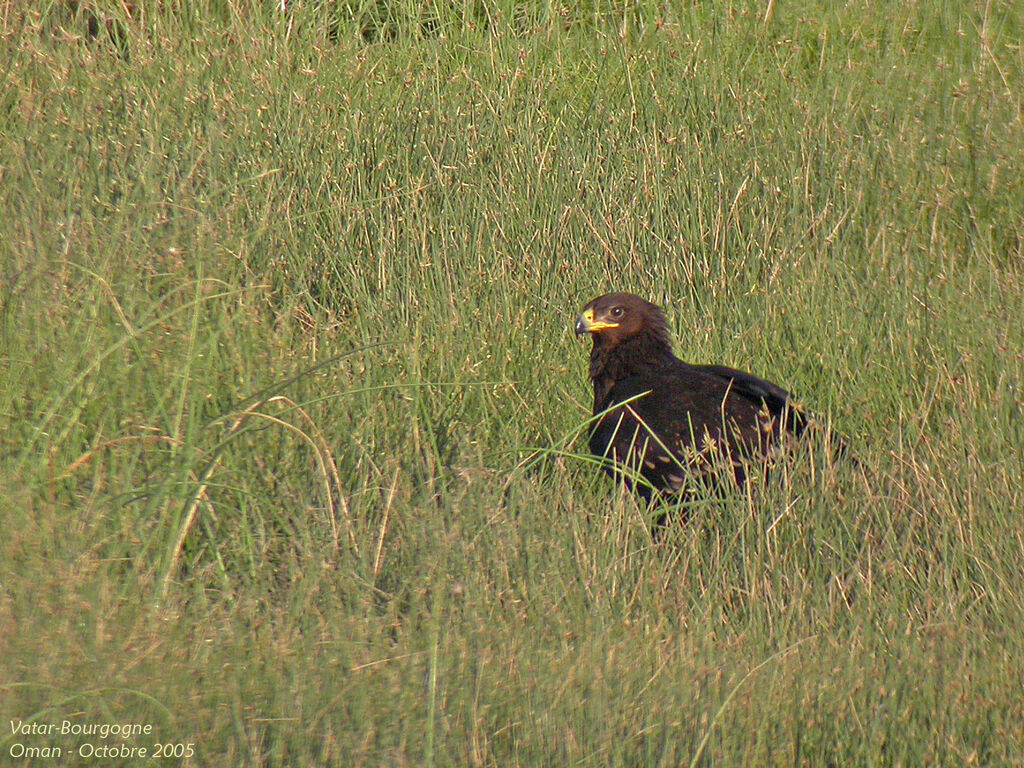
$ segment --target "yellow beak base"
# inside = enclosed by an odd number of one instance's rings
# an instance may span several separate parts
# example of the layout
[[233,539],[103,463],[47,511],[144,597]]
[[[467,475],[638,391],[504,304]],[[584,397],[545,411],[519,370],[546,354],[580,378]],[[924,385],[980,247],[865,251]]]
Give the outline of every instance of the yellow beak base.
[[585,333],[596,333],[608,329],[618,327],[618,323],[612,323],[601,320],[595,320],[593,309],[587,309],[578,319],[575,326],[575,331],[577,335],[581,335]]

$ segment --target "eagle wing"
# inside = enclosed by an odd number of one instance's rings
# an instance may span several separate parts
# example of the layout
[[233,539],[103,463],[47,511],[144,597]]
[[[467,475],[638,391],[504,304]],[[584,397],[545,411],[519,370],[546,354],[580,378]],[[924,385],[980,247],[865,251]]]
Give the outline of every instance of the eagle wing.
[[[734,374],[731,378],[712,371],[680,363],[651,374],[626,378],[616,383],[608,394],[603,411],[592,428],[589,446],[593,452],[611,459],[618,467],[614,472],[629,482],[638,474],[655,490],[675,493],[684,485],[688,474],[704,478],[715,478],[728,468],[736,481],[744,482],[744,460],[765,453],[779,426],[770,402],[753,389],[760,379],[731,369],[720,369]],[[784,391],[765,382],[761,382],[786,396]]]
[[751,374],[725,366],[713,365],[699,365],[689,367],[730,382],[732,391],[758,404],[763,404],[772,416],[789,431],[799,436],[807,426],[808,422],[806,415],[789,392],[774,384]]

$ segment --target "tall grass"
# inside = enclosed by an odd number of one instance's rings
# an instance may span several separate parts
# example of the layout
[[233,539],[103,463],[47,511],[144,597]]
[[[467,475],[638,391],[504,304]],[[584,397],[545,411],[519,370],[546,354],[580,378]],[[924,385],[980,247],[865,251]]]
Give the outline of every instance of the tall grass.
[[[1024,507],[1024,226],[1021,11],[1011,2],[919,4],[726,3],[366,5],[209,3],[141,6],[44,4],[0,12],[4,52],[0,93],[0,510],[0,707],[4,720],[152,723],[157,741],[195,744],[184,765],[1015,765],[1024,760],[1021,511]],[[850,437],[861,467],[832,466],[815,449],[793,459],[776,483],[697,502],[691,520],[652,542],[646,509],[595,469],[579,436],[590,413],[585,357],[569,326],[583,302],[609,289],[634,290],[666,306],[684,359],[735,365],[779,381]],[[76,749],[81,741],[3,733],[0,754],[13,761],[12,745]]]

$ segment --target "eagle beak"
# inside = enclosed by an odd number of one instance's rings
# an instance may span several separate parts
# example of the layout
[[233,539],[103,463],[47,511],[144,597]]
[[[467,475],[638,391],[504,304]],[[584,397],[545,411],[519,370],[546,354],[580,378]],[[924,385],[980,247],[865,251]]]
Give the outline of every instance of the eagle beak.
[[603,321],[595,320],[594,313],[592,308],[588,308],[577,320],[575,327],[575,331],[576,335],[582,335],[586,333],[596,333],[606,329],[618,327],[618,323],[611,323]]

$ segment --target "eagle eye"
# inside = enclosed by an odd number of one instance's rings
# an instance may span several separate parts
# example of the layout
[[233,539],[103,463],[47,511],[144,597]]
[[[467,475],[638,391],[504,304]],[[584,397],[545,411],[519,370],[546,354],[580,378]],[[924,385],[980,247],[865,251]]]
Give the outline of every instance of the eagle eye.
[[610,313],[611,317],[616,318],[620,318],[624,315],[624,310],[621,306],[617,306],[612,309]]

